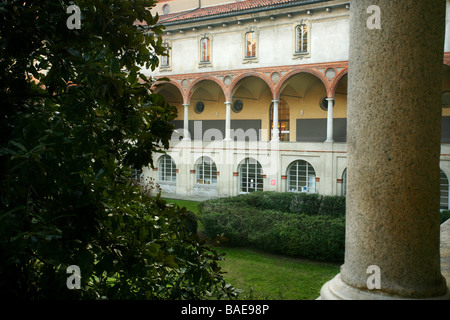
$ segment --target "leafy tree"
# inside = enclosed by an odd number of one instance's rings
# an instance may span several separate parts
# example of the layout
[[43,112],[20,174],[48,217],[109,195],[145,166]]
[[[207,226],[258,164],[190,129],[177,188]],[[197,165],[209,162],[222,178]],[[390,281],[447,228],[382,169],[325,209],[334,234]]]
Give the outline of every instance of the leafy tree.
[[[143,69],[154,69],[158,64],[158,55],[164,54],[161,35],[163,29],[148,9],[155,5],[155,1],[135,0],[77,0],[75,4],[81,9],[81,29],[68,29],[66,22],[70,15],[65,11],[74,1],[10,0],[0,4],[0,269],[0,298],[41,299],[55,298],[60,299],[159,299],[202,298],[209,294],[221,297],[234,295],[233,288],[225,284],[217,263],[220,256],[195,237],[186,227],[189,217],[186,209],[167,205],[162,199],[149,197],[131,182],[131,167],[152,166],[152,154],[167,148],[173,128],[171,122],[176,116],[176,108],[167,104],[163,97],[150,92],[151,80],[142,73]],[[68,265],[78,265],[81,271],[81,290],[69,290],[66,285]],[[137,20],[147,24],[134,24]]]

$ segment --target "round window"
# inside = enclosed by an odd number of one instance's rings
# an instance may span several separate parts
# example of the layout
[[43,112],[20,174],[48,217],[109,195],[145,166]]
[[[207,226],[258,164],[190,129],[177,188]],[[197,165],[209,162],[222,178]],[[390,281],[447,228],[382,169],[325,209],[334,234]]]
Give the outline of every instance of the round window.
[[238,113],[242,111],[243,107],[243,102],[240,100],[238,100],[233,103],[232,110],[236,113]]
[[450,108],[450,90],[448,91],[444,91],[442,94],[442,107],[445,108]]
[[166,5],[163,6],[163,14],[165,15],[170,13],[170,6],[166,4]]
[[320,108],[325,111],[329,110],[328,109],[328,102],[327,97],[322,98],[319,102]]
[[203,112],[205,107],[203,102],[199,101],[195,106],[194,111],[198,114],[202,113]]

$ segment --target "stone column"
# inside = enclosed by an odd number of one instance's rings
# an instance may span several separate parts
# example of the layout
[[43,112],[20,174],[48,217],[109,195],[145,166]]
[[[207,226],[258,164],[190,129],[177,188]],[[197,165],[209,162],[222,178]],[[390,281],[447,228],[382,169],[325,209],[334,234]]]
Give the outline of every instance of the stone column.
[[348,98],[348,170],[345,257],[340,274],[324,285],[321,291],[321,299],[375,299],[450,298],[450,294],[440,270],[439,235],[439,167],[441,124],[441,76],[443,59],[446,0],[415,1],[393,0],[379,0],[375,2],[379,9],[378,15],[373,0],[359,0],[351,2],[350,23],[350,40]]
[[327,98],[328,103],[327,124],[327,138],[325,142],[334,142],[333,137],[333,112],[334,98]]
[[189,132],[189,104],[183,104],[184,108],[184,127],[183,140],[191,140]]
[[231,103],[232,102],[229,101],[225,102],[226,106],[226,112],[225,129],[225,137],[224,141],[231,141]]
[[279,100],[274,100],[272,101],[273,105],[273,126],[272,137],[272,141],[279,141],[278,119],[278,108]]

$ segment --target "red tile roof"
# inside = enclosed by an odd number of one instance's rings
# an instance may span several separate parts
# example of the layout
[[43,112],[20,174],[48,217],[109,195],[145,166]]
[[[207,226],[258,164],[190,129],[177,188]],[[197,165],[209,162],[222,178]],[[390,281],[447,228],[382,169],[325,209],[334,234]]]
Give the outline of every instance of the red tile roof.
[[202,18],[211,18],[225,14],[244,13],[245,11],[254,9],[275,8],[279,6],[290,4],[296,5],[294,4],[302,5],[315,2],[320,2],[322,1],[306,0],[245,0],[247,1],[242,1],[215,6],[200,8],[192,10],[164,15],[160,15],[159,23],[166,24],[174,23],[189,20],[194,20]]

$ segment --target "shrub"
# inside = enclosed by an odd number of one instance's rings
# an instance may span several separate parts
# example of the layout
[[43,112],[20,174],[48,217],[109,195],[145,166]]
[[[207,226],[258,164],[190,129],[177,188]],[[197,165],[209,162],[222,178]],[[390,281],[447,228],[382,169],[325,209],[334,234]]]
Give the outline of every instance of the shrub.
[[447,211],[441,211],[440,215],[441,219],[440,222],[441,224],[445,222],[446,220],[450,219],[450,210],[445,210]]
[[277,192],[262,192],[260,191],[234,197],[217,199],[204,202],[203,207],[217,209],[228,206],[242,207],[247,206],[264,210],[273,210],[292,213],[303,213],[309,215],[319,215],[345,216],[345,197],[341,196],[328,196],[316,194],[296,193],[287,192],[283,193]]
[[340,197],[328,197],[310,194],[279,193],[269,192],[256,192],[251,194],[228,198],[209,200],[201,203],[199,207],[206,233],[211,239],[219,235],[224,235],[228,240],[227,244],[234,246],[248,246],[277,253],[317,260],[335,261],[339,262],[343,261],[345,237],[345,216],[341,212],[345,206],[345,201]]
[[342,217],[335,218],[328,216],[313,216],[303,215],[298,219],[292,219],[287,221],[280,229],[280,234],[279,243],[283,246],[280,251],[285,254],[293,256],[298,256],[316,260],[337,261],[343,261],[344,256],[345,236],[345,219]]
[[346,203],[346,197],[342,196],[322,196],[321,199],[321,204],[319,212],[319,214],[324,215],[339,216],[343,216],[345,215]]

